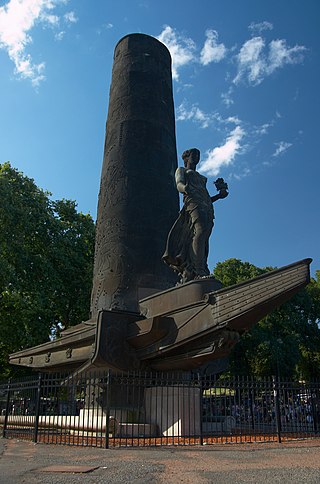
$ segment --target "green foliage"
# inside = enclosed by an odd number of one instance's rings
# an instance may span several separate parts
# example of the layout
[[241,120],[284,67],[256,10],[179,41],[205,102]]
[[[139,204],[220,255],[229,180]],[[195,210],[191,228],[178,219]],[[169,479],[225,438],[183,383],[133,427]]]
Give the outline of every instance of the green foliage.
[[248,262],[243,262],[238,259],[232,258],[222,262],[218,262],[213,272],[215,277],[222,282],[225,287],[231,286],[263,274],[268,269],[261,269],[253,265]]
[[0,164],[0,379],[14,373],[17,369],[8,365],[8,354],[44,342],[54,335],[58,335],[62,326],[67,327],[80,322],[88,317],[91,285],[94,243],[94,224],[91,216],[76,212],[76,202],[68,200],[53,201],[48,193],[37,187],[34,181],[16,170],[8,163]]
[[[247,333],[242,336],[239,343],[235,347],[230,357],[230,372],[235,375],[250,374],[261,377],[276,374],[286,377],[294,377],[308,379],[315,377],[320,377],[320,331],[319,327],[320,313],[320,271],[316,271],[317,278],[311,280],[310,284],[295,295],[292,299],[270,314],[256,325]],[[259,275],[272,268],[259,268],[247,262],[243,262],[237,259],[230,259],[222,263],[218,263],[214,271],[214,276],[223,282],[225,286],[233,285]]]

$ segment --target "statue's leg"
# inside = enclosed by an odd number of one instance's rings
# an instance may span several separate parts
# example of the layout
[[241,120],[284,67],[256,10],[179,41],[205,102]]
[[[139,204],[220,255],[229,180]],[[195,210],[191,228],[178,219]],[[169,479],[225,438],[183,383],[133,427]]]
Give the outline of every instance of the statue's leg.
[[194,235],[192,243],[192,249],[196,276],[208,276],[210,273],[207,265],[208,247],[208,240],[210,236],[212,229],[212,223],[209,223],[200,216],[194,224]]
[[205,253],[206,269],[209,274],[210,274],[210,272],[207,263],[209,251],[209,239],[212,232],[213,227],[214,225],[213,220],[211,220],[211,224],[208,227],[208,231],[206,239],[205,248]]

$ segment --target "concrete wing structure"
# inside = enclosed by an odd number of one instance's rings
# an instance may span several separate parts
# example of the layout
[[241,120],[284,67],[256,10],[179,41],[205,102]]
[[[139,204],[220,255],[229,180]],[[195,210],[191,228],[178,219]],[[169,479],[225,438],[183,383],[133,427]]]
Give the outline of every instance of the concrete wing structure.
[[43,371],[69,370],[76,373],[93,368],[112,368],[118,370],[145,369],[164,370],[188,370],[199,367],[206,362],[226,357],[242,335],[271,311],[287,301],[310,281],[309,266],[312,259],[305,259],[287,266],[264,274],[248,281],[222,289],[220,282],[210,278],[197,280],[156,294],[140,301],[140,313],[117,310],[100,310],[97,321],[91,320],[64,331],[58,340],[12,354],[9,361],[13,364],[20,365]]

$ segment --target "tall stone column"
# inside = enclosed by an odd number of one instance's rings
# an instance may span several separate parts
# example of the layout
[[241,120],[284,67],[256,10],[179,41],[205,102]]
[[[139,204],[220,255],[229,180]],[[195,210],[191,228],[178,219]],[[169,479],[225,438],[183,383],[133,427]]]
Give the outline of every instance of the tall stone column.
[[121,39],[115,48],[107,123],[104,156],[98,206],[94,271],[91,305],[92,318],[101,309],[114,309],[138,311],[138,299],[173,286],[176,282],[175,274],[160,260],[165,248],[167,235],[179,212],[179,202],[174,180],[174,174],[177,167],[174,110],[172,90],[171,57],[166,47],[155,38],[142,34],[130,34]]

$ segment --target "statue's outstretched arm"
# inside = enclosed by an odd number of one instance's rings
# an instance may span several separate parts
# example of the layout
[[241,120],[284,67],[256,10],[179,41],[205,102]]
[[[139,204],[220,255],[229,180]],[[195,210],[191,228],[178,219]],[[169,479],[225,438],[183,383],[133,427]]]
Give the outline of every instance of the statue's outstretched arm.
[[230,193],[226,190],[222,190],[216,195],[211,197],[211,202],[213,203],[218,200],[221,199],[226,198],[229,194]]
[[224,180],[223,178],[218,178],[214,183],[214,184],[219,192],[217,195],[210,197],[212,203],[220,199],[226,198],[229,194],[228,189],[228,185]]

